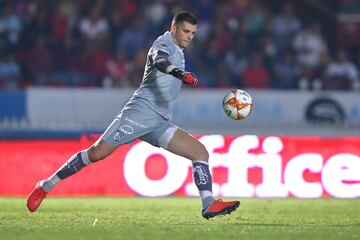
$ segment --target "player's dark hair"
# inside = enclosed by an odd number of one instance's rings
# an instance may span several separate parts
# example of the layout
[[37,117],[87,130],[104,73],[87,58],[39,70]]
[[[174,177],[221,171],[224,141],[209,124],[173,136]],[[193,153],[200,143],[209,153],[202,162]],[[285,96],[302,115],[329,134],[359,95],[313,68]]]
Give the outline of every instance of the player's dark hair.
[[196,25],[197,23],[197,21],[194,15],[189,12],[185,11],[182,11],[175,14],[172,21],[173,21],[176,25],[183,22],[187,22],[193,25]]

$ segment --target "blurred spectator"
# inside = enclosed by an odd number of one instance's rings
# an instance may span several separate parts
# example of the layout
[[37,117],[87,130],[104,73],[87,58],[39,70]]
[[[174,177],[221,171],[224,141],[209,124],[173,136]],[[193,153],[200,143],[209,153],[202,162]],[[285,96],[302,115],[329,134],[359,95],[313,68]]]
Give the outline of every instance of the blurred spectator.
[[102,9],[101,5],[96,5],[92,7],[90,11],[90,15],[84,17],[81,21],[79,27],[79,29],[84,39],[85,43],[86,44],[91,48],[95,49],[102,48],[107,45],[108,36],[109,32],[109,28],[108,24],[107,19],[103,17],[101,13]]
[[298,56],[298,61],[300,65],[306,68],[315,68],[320,65],[322,56],[327,53],[327,45],[322,35],[321,31],[321,27],[319,23],[313,23],[310,27],[299,32],[296,36],[293,43]]
[[[229,72],[233,77],[240,80],[245,70],[248,66],[249,62],[247,57],[248,53],[248,46],[247,39],[243,36],[239,36],[236,40],[233,46],[229,49],[228,50],[225,57],[227,65],[229,66]],[[238,86],[242,85],[238,81]]]
[[0,53],[8,51],[13,48],[18,44],[20,35],[22,28],[22,24],[17,15],[13,14],[10,5],[7,5],[0,13]]
[[278,48],[278,49],[282,50],[287,48],[291,43],[294,36],[300,29],[301,27],[301,23],[299,19],[295,14],[294,6],[290,3],[286,3],[283,8],[283,10],[282,14],[274,16],[272,27],[275,37],[275,41]]
[[51,18],[51,19],[52,39],[57,43],[62,40],[69,31],[70,29],[70,23],[68,17],[67,19],[67,14],[64,10],[62,1],[58,5],[55,9],[55,13]]
[[120,49],[126,53],[126,57],[130,59],[133,59],[138,51],[144,47],[146,46],[146,37],[145,24],[142,18],[139,18],[132,22],[128,27],[124,29],[124,31],[119,33],[117,39],[117,48]]
[[76,22],[78,19],[79,15],[80,7],[77,3],[77,1],[69,0],[62,0],[58,2],[59,5],[53,10],[58,12],[57,14],[66,19],[66,20],[70,26],[70,29],[74,29],[72,28],[76,27]]
[[359,71],[357,67],[349,60],[346,51],[340,49],[337,53],[337,57],[335,61],[331,62],[328,66],[326,71],[326,75],[325,88],[328,89],[342,89],[344,90],[353,88],[358,90],[360,87]]
[[15,9],[17,17],[18,16],[19,16],[25,25],[29,24],[31,20],[33,20],[34,17],[39,10],[40,1],[18,1],[17,5],[13,4],[13,9]]
[[272,37],[268,35],[263,35],[263,36],[259,38],[259,45],[257,48],[262,54],[264,58],[264,63],[268,68],[272,69],[274,64],[279,56],[277,47],[276,46]]
[[51,85],[51,81],[50,76],[51,72],[53,69],[53,52],[49,49],[48,45],[48,41],[46,37],[42,35],[38,35],[36,39],[34,48],[29,51],[27,66],[31,73],[32,78],[35,80],[35,84],[41,86],[47,85]]
[[117,51],[111,59],[110,59],[106,62],[106,66],[107,72],[106,81],[109,81],[105,84],[112,86],[118,86],[125,87],[129,85],[129,84],[127,80],[128,76],[128,69],[129,67],[127,63],[125,54],[121,51]]
[[133,62],[129,67],[129,72],[128,76],[129,82],[129,87],[135,88],[139,86],[142,80],[142,79],[144,72],[144,67],[146,60],[147,53],[147,49],[144,48],[139,51],[138,51],[134,57],[134,61]]
[[213,43],[214,45],[210,47],[214,47],[215,54],[214,58],[215,62],[217,58],[222,57],[230,43],[231,43],[231,35],[227,28],[227,24],[226,22],[224,23],[218,23],[214,26],[212,27],[214,28],[211,36],[213,39]]
[[248,11],[245,11],[244,16],[244,22],[249,33],[256,36],[260,34],[263,30],[266,24],[268,18],[267,14],[268,15],[267,11],[268,11],[263,4],[259,4],[255,0],[254,3],[250,6]]
[[35,12],[34,16],[31,18],[29,23],[25,28],[25,39],[26,43],[25,45],[29,50],[33,46],[39,37],[40,36],[41,36],[47,40],[50,35],[51,31],[51,27],[49,24],[49,19],[47,13],[45,9],[39,8],[39,10]]
[[296,63],[296,59],[295,54],[291,51],[287,51],[283,56],[278,62],[276,62],[274,69],[274,79],[272,87],[282,89],[291,89],[296,87],[297,83],[298,71],[298,67]]
[[81,75],[81,62],[80,55],[81,57],[80,48],[75,40],[71,34],[67,34],[61,44],[61,51],[55,51],[55,62],[56,70],[54,71],[53,80],[54,84],[60,86],[82,86],[83,84],[79,75]]
[[360,2],[357,0],[343,0],[339,2],[339,12],[342,13],[352,14],[355,13],[360,13]]
[[0,59],[0,85],[4,88],[8,90],[13,90],[18,88],[20,84],[21,72],[20,66],[19,65],[16,61],[14,55],[10,54],[8,54],[4,59]]
[[264,64],[263,63],[263,58],[261,54],[257,53],[253,53],[251,56],[249,65],[245,70],[243,75],[243,79],[244,87],[248,88],[252,88],[261,89],[268,88],[270,84],[270,75],[268,70]]
[[197,62],[201,62],[206,64],[206,68],[204,69],[211,69],[215,70],[218,66],[219,61],[218,60],[219,52],[217,51],[218,47],[218,41],[217,41],[214,39],[210,40],[204,45],[204,51],[199,53],[201,55],[200,59],[197,59]]
[[306,28],[298,33],[295,38],[293,44],[297,54],[297,60],[299,64],[299,87],[302,89],[319,89],[322,87],[320,78],[321,76],[321,72],[322,60],[328,52],[327,45],[322,35],[320,23],[316,22],[310,25],[310,27]]
[[341,17],[338,23],[338,41],[339,47],[350,49],[351,49],[352,52],[360,52],[360,48],[359,44],[360,40],[360,19],[356,20],[351,18],[352,17],[346,18],[346,16],[343,20]]
[[126,22],[128,25],[129,21],[135,20],[134,19],[134,18],[138,9],[138,4],[136,1],[130,0],[121,0],[123,1],[119,1],[118,8],[117,10],[120,11],[122,18],[122,20]]
[[148,20],[153,26],[151,27],[156,28],[157,28],[166,20],[167,12],[166,7],[163,1],[157,0],[151,0],[150,3],[149,7],[145,9],[146,11],[146,15]]
[[[200,80],[201,79],[199,83],[199,87],[204,87],[206,88],[213,87],[217,84],[221,82],[223,82],[224,77],[222,75],[218,75],[215,73],[215,69],[209,69],[206,65],[206,64],[200,61],[197,67],[197,72],[198,72],[197,76]],[[220,79],[217,78],[222,78]]]
[[[230,88],[234,86],[236,86],[240,87],[241,82],[236,82],[236,80],[234,80],[233,76],[231,76],[228,66],[226,64],[222,63],[223,64],[220,64],[216,70],[214,75],[211,77],[215,80],[213,85],[209,87],[224,88]],[[219,75],[220,79],[216,79],[215,77]]]
[[339,47],[348,49],[354,56],[360,52],[360,44],[359,46],[360,38],[360,20],[359,16],[360,12],[360,2],[352,0],[347,0],[339,2],[339,11],[340,13],[337,18],[338,22],[337,31]]
[[123,31],[124,27],[124,22],[123,24],[122,18],[120,13],[116,8],[115,10],[111,10],[110,14],[109,25],[110,43],[111,44],[110,47],[113,52],[115,52],[117,48],[117,37],[119,33]]
[[111,54],[108,50],[104,49],[102,50],[94,51],[90,50],[88,58],[89,63],[87,71],[95,78],[95,85],[99,87],[100,86],[102,86],[102,81],[104,76],[106,76],[107,72],[107,66],[106,68],[107,63],[111,58]]
[[211,21],[211,19],[214,14],[215,8],[216,10],[217,5],[215,0],[196,0],[198,1],[194,1],[194,7],[196,16],[198,16],[201,20],[206,21]]

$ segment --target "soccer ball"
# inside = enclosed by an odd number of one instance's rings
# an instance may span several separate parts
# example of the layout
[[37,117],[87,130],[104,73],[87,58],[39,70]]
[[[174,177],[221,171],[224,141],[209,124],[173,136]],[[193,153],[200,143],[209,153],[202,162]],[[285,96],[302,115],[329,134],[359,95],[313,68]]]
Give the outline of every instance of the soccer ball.
[[245,91],[240,89],[235,89],[230,92],[226,94],[223,100],[223,108],[226,115],[232,119],[237,120],[241,120],[247,117],[250,113],[253,105],[251,96]]

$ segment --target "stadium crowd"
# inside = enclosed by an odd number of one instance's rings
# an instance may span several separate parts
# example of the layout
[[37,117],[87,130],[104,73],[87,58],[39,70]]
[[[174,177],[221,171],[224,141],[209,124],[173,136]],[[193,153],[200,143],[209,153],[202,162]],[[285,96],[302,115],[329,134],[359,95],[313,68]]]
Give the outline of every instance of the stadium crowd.
[[[34,86],[137,87],[142,78],[147,51],[153,40],[168,29],[171,18],[175,12],[184,9],[193,13],[198,19],[198,30],[196,38],[185,54],[187,70],[195,72],[200,80],[200,87],[210,88],[218,87],[297,89],[334,89],[347,90],[360,88],[359,72],[360,60],[359,33],[343,39],[332,39],[341,29],[334,34],[324,34],[324,21],[302,17],[303,12],[297,11],[295,1],[230,0],[226,1],[204,0],[191,1],[153,0],[23,0],[0,0],[0,89],[16,89]],[[356,1],[345,0],[334,7],[337,13],[360,13],[360,5]]]

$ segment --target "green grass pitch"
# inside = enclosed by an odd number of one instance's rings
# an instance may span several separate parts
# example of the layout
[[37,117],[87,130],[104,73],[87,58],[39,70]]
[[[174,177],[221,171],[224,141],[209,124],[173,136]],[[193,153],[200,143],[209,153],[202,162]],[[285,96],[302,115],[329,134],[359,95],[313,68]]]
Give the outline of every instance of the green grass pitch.
[[2,198],[0,200],[0,239],[88,239],[178,239],[203,240],[214,239],[218,240],[229,239],[278,239],[337,239],[360,239],[360,199],[354,199],[246,199],[242,199],[240,207],[230,215],[223,216],[207,221],[200,216],[200,201],[196,198],[119,198],[115,197],[71,198],[60,198],[50,197],[44,201],[40,209],[35,213],[29,213],[26,208],[24,198]]

